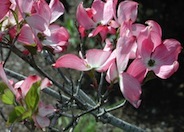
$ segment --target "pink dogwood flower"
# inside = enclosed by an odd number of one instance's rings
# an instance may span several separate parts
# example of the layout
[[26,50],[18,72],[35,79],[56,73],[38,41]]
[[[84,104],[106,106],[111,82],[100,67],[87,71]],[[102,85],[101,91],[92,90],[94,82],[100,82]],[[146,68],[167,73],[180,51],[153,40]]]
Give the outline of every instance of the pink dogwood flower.
[[[54,24],[50,24],[52,23],[64,13],[64,7],[62,3],[57,0],[51,0],[49,5],[44,1],[46,0],[40,0],[36,1],[32,0],[24,1],[20,0],[16,0],[16,3],[20,13],[21,13],[22,17],[26,22],[28,23],[23,25],[21,29],[17,40],[25,45],[33,46],[37,46],[39,52],[40,51],[41,51],[43,47],[48,47],[55,53],[61,52],[65,50],[68,45],[69,35],[68,31],[63,27],[58,26],[60,25]],[[14,38],[17,34],[17,32],[16,27],[10,29],[9,32],[12,38]],[[28,5],[26,9],[25,5]]]
[[39,128],[45,129],[44,128],[49,126],[50,125],[50,121],[48,117],[46,116],[50,115],[56,111],[56,109],[51,105],[46,105],[42,102],[39,102],[38,108],[38,112],[33,115],[32,117],[36,127]]
[[94,0],[92,4],[91,8],[84,8],[82,3],[79,4],[77,9],[76,18],[79,24],[79,30],[82,36],[84,36],[84,29],[87,30],[92,29],[94,30],[90,33],[89,33],[88,37],[93,37],[100,33],[102,40],[103,41],[104,41],[108,33],[113,34],[117,33],[116,32],[116,30],[109,25],[110,22],[113,18],[114,13],[113,10],[113,0],[108,0],[105,2],[104,2],[100,0]]
[[24,1],[20,0],[16,0],[16,3],[22,16],[30,26],[30,27],[35,29],[41,32],[43,32],[48,35],[50,33],[48,29],[48,26],[57,19],[64,13],[64,7],[62,3],[57,0],[51,0],[49,6],[45,0],[38,0],[36,1],[32,0]]
[[177,60],[178,56],[178,55],[181,51],[181,45],[177,40],[171,39],[167,39],[163,41],[161,39],[161,29],[158,24],[153,21],[148,21],[149,25],[146,29],[141,32],[138,38],[138,57],[133,61],[129,67],[127,72],[138,79],[141,83],[142,82],[148,72],[148,71],[152,71],[159,77],[163,79],[165,79],[171,76],[177,70],[179,65]]

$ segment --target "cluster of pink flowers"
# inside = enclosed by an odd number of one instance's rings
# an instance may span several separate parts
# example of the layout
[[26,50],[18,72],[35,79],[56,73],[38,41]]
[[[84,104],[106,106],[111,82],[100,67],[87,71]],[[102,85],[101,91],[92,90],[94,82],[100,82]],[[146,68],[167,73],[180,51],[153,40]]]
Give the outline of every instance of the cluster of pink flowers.
[[[25,102],[25,98],[34,83],[41,81],[40,88],[40,90],[45,89],[43,88],[48,87],[52,84],[51,83],[46,77],[44,80],[41,80],[41,78],[39,76],[35,75],[28,76],[25,80],[22,80],[15,83],[11,80],[8,80],[8,79],[5,73],[3,68],[3,64],[1,62],[0,65],[0,77],[3,81],[8,87],[14,95],[16,97],[16,101],[18,105],[18,106],[22,106],[27,110]],[[46,105],[41,101],[39,101],[39,103],[35,110],[32,114],[32,119],[34,120],[35,126],[37,126],[39,128],[44,128],[49,126],[50,122],[49,118],[47,117],[50,113],[51,114],[57,110],[52,106],[50,105]]]
[[[151,19],[142,24],[136,22],[138,11],[138,3],[133,1],[123,1],[118,4],[118,0],[94,0],[90,8],[84,8],[83,3],[80,3],[77,8],[76,17],[78,24],[78,30],[82,38],[86,37],[91,38],[100,35],[103,48],[101,49],[90,49],[86,51],[84,56],[80,51],[78,56],[74,54],[66,54],[57,59],[56,63],[52,65],[56,68],[69,68],[81,71],[89,71],[91,70],[106,73],[106,81],[111,84],[119,83],[120,89],[123,95],[134,107],[139,108],[141,101],[140,97],[142,92],[141,85],[149,71],[153,72],[160,78],[165,79],[171,76],[178,69],[179,65],[177,60],[182,48],[180,43],[174,39],[170,39],[162,40],[162,31],[160,25]],[[36,51],[41,51],[45,48],[53,53],[63,52],[67,47],[69,43],[69,32],[63,27],[54,23],[64,12],[64,5],[58,0],[50,0],[49,4],[44,0],[2,0],[0,3],[0,42],[5,42],[9,39],[8,43],[15,44],[14,41],[20,43],[25,47],[27,46],[36,47]],[[2,63],[0,63],[0,77],[14,95],[18,104],[24,107],[25,98],[34,83],[41,82],[39,87],[41,89],[50,85],[50,81],[45,78],[42,82],[40,77],[35,75],[27,77],[26,79],[16,83],[15,84],[8,80],[5,74]],[[50,120],[46,117],[56,110],[50,105],[45,105],[41,102],[39,102],[36,107],[36,111],[33,112],[31,116],[36,126],[42,128],[49,126]],[[22,53],[28,54],[31,52],[27,51]]]
[[0,21],[2,24],[2,26],[0,34],[0,38],[2,39],[4,35],[9,34],[12,39],[18,36],[17,41],[23,44],[23,45],[32,46],[36,47],[38,51],[42,51],[43,47],[48,47],[52,52],[56,53],[64,51],[68,45],[69,35],[68,31],[65,28],[53,23],[54,22],[64,13],[64,7],[62,3],[58,0],[51,0],[49,4],[49,6],[45,0],[25,0],[27,1],[21,0],[4,0],[0,2],[0,11],[1,9]]
[[[135,107],[138,108],[141,102],[140,96],[142,91],[141,88],[141,84],[149,71],[153,71],[159,78],[165,79],[171,76],[178,68],[178,64],[177,59],[179,54],[181,50],[181,45],[178,41],[174,39],[170,39],[162,40],[162,33],[161,28],[159,24],[152,20],[148,20],[146,23],[147,25],[136,23],[137,16],[138,10],[138,3],[131,1],[124,1],[117,5],[117,0],[106,0],[105,2],[101,0],[94,0],[92,4],[91,8],[84,8],[82,3],[79,4],[76,15],[79,26],[79,31],[82,37],[93,37],[99,34],[101,36],[102,42],[106,43],[103,49],[91,49],[87,51],[84,57],[80,54],[80,57],[73,54],[66,54],[60,57],[56,62],[54,66],[58,68],[60,67],[69,68],[81,71],[88,71],[93,69],[99,72],[106,72],[106,78],[107,82],[111,83],[115,83],[119,82],[120,89],[125,98]],[[107,37],[107,34],[116,35],[116,40],[114,45],[111,39]],[[129,66],[129,64],[132,60],[132,62]]]

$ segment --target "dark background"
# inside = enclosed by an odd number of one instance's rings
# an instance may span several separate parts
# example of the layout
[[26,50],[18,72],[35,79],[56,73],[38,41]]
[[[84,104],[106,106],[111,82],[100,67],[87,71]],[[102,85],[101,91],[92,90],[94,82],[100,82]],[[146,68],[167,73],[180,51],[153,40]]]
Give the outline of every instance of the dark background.
[[[184,54],[183,49],[180,54],[178,59],[180,66],[177,72],[173,76],[166,80],[164,80],[157,78],[146,83],[143,87],[142,104],[138,110],[141,118],[145,114],[149,115],[148,119],[149,121],[164,120],[170,123],[169,125],[174,127],[174,131],[178,132],[180,131],[184,131]],[[137,1],[140,5],[139,15],[140,22],[143,23],[147,20],[151,19],[157,21],[161,25],[163,34],[163,39],[172,38],[176,39],[184,46],[184,0],[169,0],[165,1],[161,0],[139,0]]]

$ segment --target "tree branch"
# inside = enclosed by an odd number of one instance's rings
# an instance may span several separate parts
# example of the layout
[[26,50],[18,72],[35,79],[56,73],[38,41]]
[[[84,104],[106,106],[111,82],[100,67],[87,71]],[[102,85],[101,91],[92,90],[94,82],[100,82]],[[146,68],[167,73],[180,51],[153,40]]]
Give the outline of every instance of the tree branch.
[[[130,132],[145,132],[142,129],[128,123],[118,118],[107,112],[106,112],[104,108],[99,108],[98,110],[94,109],[96,110],[92,111],[92,114],[97,117],[100,115],[100,119],[98,119],[104,123],[108,123],[114,126],[122,129],[123,130]],[[82,107],[87,110],[91,111],[92,107],[93,109],[95,105],[96,107],[96,103],[87,95],[80,89],[79,89],[78,93],[79,94],[74,97],[83,104]],[[19,74],[7,69],[5,69],[7,75],[12,76],[10,77],[15,77],[17,79],[21,79],[21,80],[25,78],[25,77]],[[61,98],[60,97],[60,95],[56,92],[55,91],[48,88],[46,88],[47,90],[42,91],[48,94],[57,99]],[[51,94],[52,93],[54,94]],[[86,102],[88,103],[85,103]]]

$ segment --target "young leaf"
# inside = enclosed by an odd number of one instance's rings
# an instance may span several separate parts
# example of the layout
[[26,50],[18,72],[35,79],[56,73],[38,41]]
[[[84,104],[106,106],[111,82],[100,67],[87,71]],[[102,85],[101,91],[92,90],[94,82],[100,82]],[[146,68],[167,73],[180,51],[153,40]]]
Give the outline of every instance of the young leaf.
[[30,118],[32,115],[32,110],[27,110],[29,111],[24,112],[22,115],[20,120],[25,120],[23,119]]
[[0,95],[4,94],[4,90],[8,88],[8,87],[4,82],[0,82]]
[[15,103],[14,102],[15,98],[13,93],[8,89],[6,89],[5,88],[4,93],[2,96],[2,101],[3,103],[11,105]]
[[[7,123],[10,124],[14,123],[16,120],[19,121],[23,120],[22,119],[21,116],[22,118],[23,113],[25,113],[25,108],[22,106],[16,106],[14,109],[9,115]],[[25,119],[25,118],[24,117],[24,119]]]
[[37,82],[33,84],[25,97],[25,101],[27,108],[32,110],[34,112],[37,108],[40,96],[40,81]]

